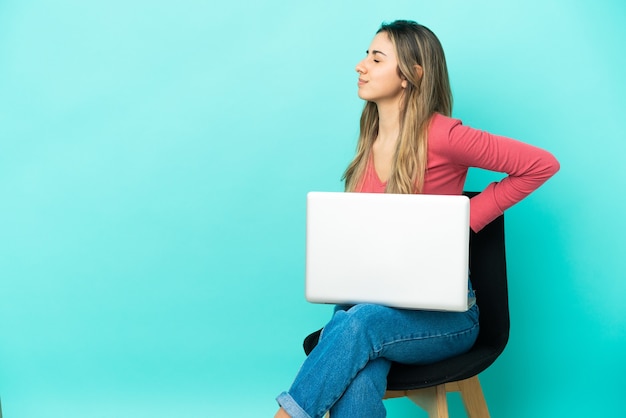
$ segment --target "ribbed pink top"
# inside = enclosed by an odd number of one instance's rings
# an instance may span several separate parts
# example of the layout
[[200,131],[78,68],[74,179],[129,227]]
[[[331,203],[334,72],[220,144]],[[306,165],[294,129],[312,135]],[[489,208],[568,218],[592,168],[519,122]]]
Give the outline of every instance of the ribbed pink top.
[[[470,227],[477,232],[507,209],[521,200],[545,182],[559,170],[559,163],[551,153],[531,145],[505,137],[495,135],[465,126],[458,120],[436,114],[433,118],[429,128],[427,169],[423,193],[451,195],[462,193],[469,166],[508,174],[502,181],[492,183],[470,200]],[[383,193],[387,185],[380,180],[375,170],[372,157],[370,158],[362,180],[357,188],[359,192]]]

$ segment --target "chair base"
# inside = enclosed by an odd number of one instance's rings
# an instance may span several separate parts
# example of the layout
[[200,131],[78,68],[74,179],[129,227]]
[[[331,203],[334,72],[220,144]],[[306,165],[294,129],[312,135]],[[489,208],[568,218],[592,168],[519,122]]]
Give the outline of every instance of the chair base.
[[468,379],[442,384],[437,386],[420,389],[403,391],[387,391],[385,395],[385,399],[401,397],[407,397],[427,412],[430,418],[449,418],[446,393],[453,392],[460,392],[467,414],[469,418],[491,418],[485,400],[484,395],[477,376]]

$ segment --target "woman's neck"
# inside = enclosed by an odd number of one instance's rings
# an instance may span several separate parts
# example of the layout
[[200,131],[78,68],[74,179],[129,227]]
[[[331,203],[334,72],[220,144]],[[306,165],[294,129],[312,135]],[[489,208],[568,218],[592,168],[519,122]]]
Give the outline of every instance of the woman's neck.
[[395,144],[399,136],[400,124],[399,120],[400,112],[399,107],[397,103],[392,103],[394,104],[384,105],[378,104],[378,116],[379,118],[378,135],[377,141]]

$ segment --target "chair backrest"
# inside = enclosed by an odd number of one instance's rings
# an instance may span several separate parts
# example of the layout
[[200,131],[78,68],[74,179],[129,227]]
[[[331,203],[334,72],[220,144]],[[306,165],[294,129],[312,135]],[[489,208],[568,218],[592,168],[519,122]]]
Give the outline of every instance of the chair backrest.
[[[490,223],[478,233],[471,232],[470,237],[470,275],[473,286],[476,292],[477,301],[480,311],[480,333],[477,344],[485,345],[498,348],[501,353],[507,343],[509,336],[510,323],[509,312],[504,230],[504,216],[502,215]],[[476,194],[471,192],[464,193],[470,197]]]

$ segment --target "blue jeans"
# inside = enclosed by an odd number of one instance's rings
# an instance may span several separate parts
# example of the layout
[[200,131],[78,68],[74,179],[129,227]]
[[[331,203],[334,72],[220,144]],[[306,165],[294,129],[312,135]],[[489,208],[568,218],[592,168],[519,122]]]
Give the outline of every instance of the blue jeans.
[[319,418],[330,410],[331,418],[386,417],[386,412],[382,401],[386,388],[386,380],[392,361],[410,364],[425,364],[435,362],[469,351],[478,336],[478,309],[475,305],[466,312],[442,312],[398,309],[370,304],[360,304],[352,306],[338,306],[331,320],[324,328],[318,344],[304,362],[289,391],[278,395],[277,400],[281,407],[293,418]]

